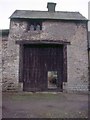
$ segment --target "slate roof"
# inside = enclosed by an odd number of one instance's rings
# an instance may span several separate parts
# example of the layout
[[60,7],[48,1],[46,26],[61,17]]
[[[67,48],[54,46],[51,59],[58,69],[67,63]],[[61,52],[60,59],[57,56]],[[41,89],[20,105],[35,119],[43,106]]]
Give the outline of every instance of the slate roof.
[[49,19],[64,20],[86,20],[87,22],[87,19],[82,15],[78,12],[72,12],[58,11],[53,12],[43,11],[38,11],[24,10],[17,10],[9,17],[12,18],[22,18],[37,19]]

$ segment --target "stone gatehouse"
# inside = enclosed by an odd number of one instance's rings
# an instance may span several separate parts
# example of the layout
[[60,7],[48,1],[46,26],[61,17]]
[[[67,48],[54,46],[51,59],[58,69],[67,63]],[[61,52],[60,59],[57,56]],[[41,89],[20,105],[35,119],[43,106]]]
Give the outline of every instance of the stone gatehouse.
[[2,74],[0,74],[0,77],[2,77],[2,90],[4,91],[11,90],[15,90],[20,91],[18,90],[27,91],[70,91],[68,90],[75,91],[88,91],[88,47],[87,26],[88,20],[78,12],[73,12],[55,11],[55,8],[56,4],[54,3],[48,3],[47,5],[48,11],[40,11],[20,10],[16,10],[10,17],[10,29],[8,30],[3,30],[2,34],[2,38],[0,37],[1,46],[0,47],[0,54],[0,58],[2,54],[2,60],[0,63],[1,64],[0,69],[2,72]]

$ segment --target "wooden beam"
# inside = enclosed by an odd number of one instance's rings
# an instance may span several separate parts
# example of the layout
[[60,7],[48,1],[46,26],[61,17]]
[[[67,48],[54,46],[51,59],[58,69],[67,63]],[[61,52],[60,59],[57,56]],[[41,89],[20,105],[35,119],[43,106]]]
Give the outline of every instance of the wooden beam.
[[70,45],[70,42],[59,40],[16,40],[16,44],[57,44],[68,45],[66,44]]

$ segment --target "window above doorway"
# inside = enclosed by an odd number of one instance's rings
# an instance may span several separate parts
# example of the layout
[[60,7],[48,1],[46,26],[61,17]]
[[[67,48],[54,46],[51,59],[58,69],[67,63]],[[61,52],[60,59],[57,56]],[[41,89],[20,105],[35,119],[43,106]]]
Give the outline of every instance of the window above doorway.
[[31,20],[30,22],[29,20],[27,27],[27,31],[41,31],[42,29],[42,21],[36,20]]

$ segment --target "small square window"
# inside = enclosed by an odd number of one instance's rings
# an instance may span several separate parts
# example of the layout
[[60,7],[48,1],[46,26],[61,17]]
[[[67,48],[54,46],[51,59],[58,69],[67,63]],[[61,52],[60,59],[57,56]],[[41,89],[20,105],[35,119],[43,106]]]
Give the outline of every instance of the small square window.
[[40,21],[30,21],[28,24],[27,30],[34,31],[38,31],[42,30],[42,22]]

